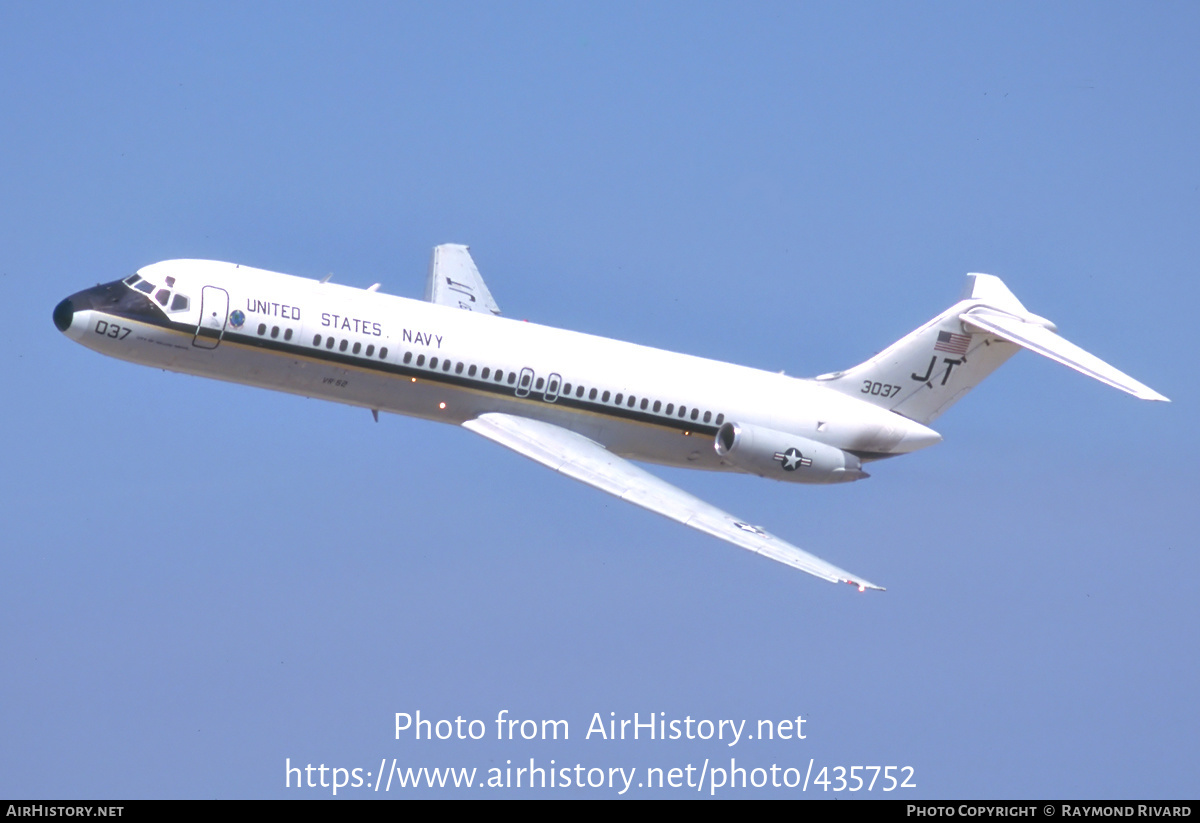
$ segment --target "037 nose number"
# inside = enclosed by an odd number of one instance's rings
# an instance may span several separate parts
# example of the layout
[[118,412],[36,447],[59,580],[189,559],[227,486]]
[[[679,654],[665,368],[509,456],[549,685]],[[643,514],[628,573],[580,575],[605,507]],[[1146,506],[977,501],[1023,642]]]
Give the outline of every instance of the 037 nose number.
[[129,328],[102,320],[98,320],[95,329],[96,333],[110,338],[123,340],[133,331]]

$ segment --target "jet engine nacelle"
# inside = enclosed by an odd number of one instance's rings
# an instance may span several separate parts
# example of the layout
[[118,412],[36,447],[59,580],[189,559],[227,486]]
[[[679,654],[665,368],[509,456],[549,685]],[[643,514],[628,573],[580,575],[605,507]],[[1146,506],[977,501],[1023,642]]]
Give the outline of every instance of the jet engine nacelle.
[[821,484],[847,482],[869,477],[861,468],[861,461],[855,456],[840,449],[799,436],[745,423],[726,422],[718,430],[714,445],[718,455],[739,469],[761,476],[789,482]]

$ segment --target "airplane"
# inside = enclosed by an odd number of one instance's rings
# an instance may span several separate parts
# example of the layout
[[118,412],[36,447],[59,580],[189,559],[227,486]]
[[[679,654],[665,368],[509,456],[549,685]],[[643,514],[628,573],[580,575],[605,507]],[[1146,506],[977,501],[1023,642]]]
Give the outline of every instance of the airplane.
[[1022,347],[1144,400],[1169,399],[1059,336],[1055,324],[1028,311],[997,276],[969,273],[960,298],[952,306],[857,367],[805,379],[504,318],[465,245],[443,244],[433,250],[423,301],[382,294],[379,283],[361,289],[224,262],[186,259],[154,263],[125,278],[77,292],[56,305],[52,320],[64,335],[98,352],[140,364],[364,407],[377,419],[381,411],[455,424],[588,485],[760,555],[832,582],[879,590],[876,585],[671,485],[630,461],[715,471],[743,472],[786,482],[824,485],[868,478],[865,464],[932,446],[943,438],[928,425]]

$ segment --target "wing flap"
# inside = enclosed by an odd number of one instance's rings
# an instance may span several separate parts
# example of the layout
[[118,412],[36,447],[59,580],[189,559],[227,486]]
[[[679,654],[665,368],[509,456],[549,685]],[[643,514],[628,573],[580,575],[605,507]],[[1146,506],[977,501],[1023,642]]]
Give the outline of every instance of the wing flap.
[[1067,366],[1083,374],[1141,399],[1170,402],[1166,397],[1057,334],[1039,323],[1026,321],[1011,314],[979,306],[960,315],[960,320],[967,325],[996,336]]
[[442,244],[433,249],[429,274],[426,285],[425,299],[430,302],[487,314],[500,315],[500,311],[470,255],[468,246],[456,244]]
[[755,553],[829,581],[851,583],[862,589],[869,588],[878,590],[882,588],[810,554],[689,494],[614,454],[590,439],[553,424],[502,413],[488,413],[464,423],[464,427],[559,472],[617,497]]

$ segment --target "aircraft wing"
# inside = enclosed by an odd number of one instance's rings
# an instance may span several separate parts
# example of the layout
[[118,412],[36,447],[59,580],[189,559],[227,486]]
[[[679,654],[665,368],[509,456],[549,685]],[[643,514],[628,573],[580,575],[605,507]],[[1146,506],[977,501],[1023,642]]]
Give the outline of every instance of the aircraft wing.
[[486,413],[461,425],[559,472],[627,501],[758,554],[829,581],[851,583],[861,590],[882,588],[814,556],[687,493],[634,465],[586,437],[553,424],[503,413]]
[[501,313],[470,255],[467,245],[443,244],[434,248],[426,287],[425,300],[437,304],[461,308],[472,311],[497,315]]

